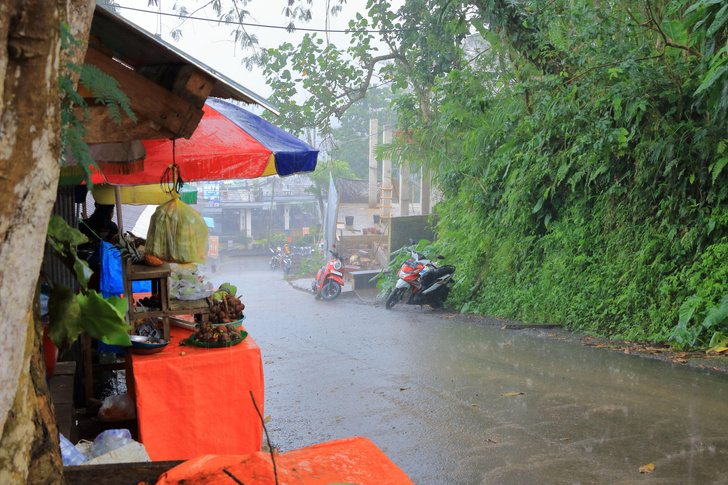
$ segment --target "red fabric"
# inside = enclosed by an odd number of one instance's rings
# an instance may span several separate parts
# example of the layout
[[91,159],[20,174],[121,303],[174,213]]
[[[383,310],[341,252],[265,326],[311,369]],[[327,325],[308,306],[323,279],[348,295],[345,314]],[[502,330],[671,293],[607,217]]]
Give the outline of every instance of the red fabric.
[[[242,178],[257,178],[262,174],[268,164],[272,152],[228,119],[205,104],[203,118],[189,140],[180,138],[175,141],[174,159],[180,167],[180,173],[183,181],[211,181]],[[105,173],[105,177],[97,173],[92,178],[93,183],[104,183],[104,179],[113,185],[139,185],[159,183],[163,173],[173,161],[172,140],[142,140],[147,153],[143,172],[123,175]]]
[[[376,445],[366,438],[358,437],[337,440],[279,454],[275,458],[277,478],[280,484],[295,485],[325,485],[344,482],[362,485],[414,485],[404,472],[395,465]],[[183,463],[163,474],[156,485],[229,485],[235,482],[230,475],[246,485],[275,485],[275,478],[270,455],[266,453],[256,453],[243,456],[203,456]]]
[[135,388],[140,439],[152,461],[189,459],[204,454],[247,454],[262,450],[263,427],[250,395],[251,390],[263,417],[264,393],[263,370],[260,349],[250,335],[241,343],[232,347],[212,349],[179,345],[181,341],[193,332],[173,326],[170,330],[171,335],[170,344],[160,353],[148,355],[132,354],[133,380]]

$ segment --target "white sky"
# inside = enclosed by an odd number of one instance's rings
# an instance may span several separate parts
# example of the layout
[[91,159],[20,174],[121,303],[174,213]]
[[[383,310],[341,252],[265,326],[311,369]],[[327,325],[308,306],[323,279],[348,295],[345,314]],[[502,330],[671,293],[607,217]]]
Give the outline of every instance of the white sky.
[[[180,26],[180,20],[175,17],[159,15],[121,8],[117,11],[123,17],[153,34],[160,34],[163,39],[184,52],[239,83],[255,93],[267,98],[270,94],[270,88],[265,84],[261,70],[248,71],[242,64],[242,59],[247,56],[235,43],[231,34],[234,26],[198,20],[188,20]],[[247,7],[251,16],[245,21],[250,23],[285,27],[288,23],[282,12],[289,0],[251,0]],[[297,46],[305,32],[300,30],[294,33],[289,33],[282,29],[274,29],[254,27],[246,27],[249,33],[257,36],[261,47],[266,48],[276,47],[285,42],[289,42]],[[343,6],[343,11],[336,17],[330,16],[328,30],[344,30],[348,25],[349,19],[354,18],[357,12],[366,13],[366,0],[348,0]],[[297,28],[326,29],[325,7],[328,0],[313,0],[313,20],[308,23],[295,21]],[[194,12],[198,8],[208,2],[204,0],[177,0],[185,5],[194,17],[217,18],[215,12],[210,7]],[[146,0],[116,0],[120,6],[154,12],[158,7],[148,7]],[[350,35],[341,33],[329,33],[329,40],[342,48],[348,47]],[[160,7],[162,12],[172,13],[173,2],[160,0]],[[179,41],[174,41],[170,35],[170,31],[176,28],[181,28],[184,37]],[[331,0],[332,5],[338,0]]]

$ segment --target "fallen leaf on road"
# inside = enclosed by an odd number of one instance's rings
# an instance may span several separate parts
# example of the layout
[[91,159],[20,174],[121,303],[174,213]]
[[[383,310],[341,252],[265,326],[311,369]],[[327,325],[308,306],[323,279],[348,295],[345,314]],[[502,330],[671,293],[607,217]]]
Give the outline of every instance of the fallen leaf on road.
[[471,404],[472,407],[479,407],[479,404]]
[[653,471],[655,467],[654,464],[649,464],[640,467],[639,470],[640,473],[649,473]]
[[271,415],[269,415],[265,417],[263,421],[265,422],[263,423],[266,423],[270,421],[271,419]]
[[524,395],[524,392],[511,392],[509,393],[502,393],[499,395],[504,396],[511,396]]
[[400,387],[400,391],[403,391],[408,390],[412,387],[411,386],[409,387]]

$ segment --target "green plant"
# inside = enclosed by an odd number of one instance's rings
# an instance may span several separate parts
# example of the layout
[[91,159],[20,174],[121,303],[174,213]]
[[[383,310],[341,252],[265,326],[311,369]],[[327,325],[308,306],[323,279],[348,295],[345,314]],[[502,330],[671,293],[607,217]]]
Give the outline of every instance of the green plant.
[[728,295],[724,296],[717,305],[711,306],[703,313],[704,317],[700,323],[690,324],[700,307],[706,303],[694,295],[688,298],[680,307],[678,324],[668,339],[675,348],[680,349],[696,346],[699,342],[714,348],[723,338],[724,332],[728,332]]
[[300,277],[304,277],[315,276],[318,270],[325,262],[324,257],[315,253],[314,253],[301,259],[301,266],[299,272],[294,276]]
[[92,272],[87,263],[79,258],[75,250],[75,246],[87,242],[87,238],[79,231],[70,227],[60,216],[52,215],[48,227],[48,242],[56,257],[73,272],[80,286],[80,293],[76,294],[70,287],[56,283],[45,277],[51,289],[49,301],[49,336],[56,346],[63,348],[73,342],[82,331],[108,344],[130,346],[131,342],[127,333],[132,328],[125,322],[126,300],[113,296],[105,298],[97,292],[88,288],[88,282]]

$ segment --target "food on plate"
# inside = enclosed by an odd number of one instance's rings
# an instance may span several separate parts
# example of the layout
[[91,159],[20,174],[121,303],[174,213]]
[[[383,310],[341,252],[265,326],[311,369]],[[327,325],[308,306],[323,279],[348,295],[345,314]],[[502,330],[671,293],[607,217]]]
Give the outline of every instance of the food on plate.
[[209,322],[200,323],[199,330],[195,336],[195,340],[207,343],[222,343],[242,339],[241,331],[237,329],[232,325],[214,325]]

